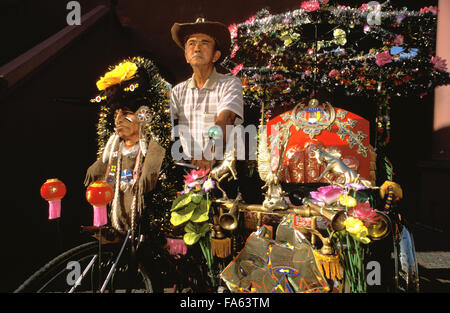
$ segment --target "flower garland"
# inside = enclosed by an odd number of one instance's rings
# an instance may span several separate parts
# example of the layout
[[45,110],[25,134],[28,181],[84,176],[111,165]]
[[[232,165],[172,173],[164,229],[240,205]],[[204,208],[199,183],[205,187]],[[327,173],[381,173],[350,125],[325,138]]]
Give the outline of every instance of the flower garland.
[[[373,13],[372,8],[366,3],[357,8],[339,5],[333,6],[327,1],[304,1],[299,9],[272,16],[267,10],[262,10],[244,22],[229,26],[232,42],[232,53],[222,64],[243,81],[245,103],[251,107],[264,105],[265,121],[271,118],[273,108],[293,105],[303,98],[308,97],[319,87],[332,93],[340,90],[349,96],[378,97],[382,95],[389,97],[417,96],[421,98],[437,86],[450,84],[450,76],[447,70],[445,60],[434,54],[436,36],[437,8],[427,7],[417,11],[410,11],[405,8],[397,10],[384,3],[380,11],[381,25],[368,25],[368,16]],[[383,103],[386,97],[381,97]],[[317,29],[317,38],[314,34]]]

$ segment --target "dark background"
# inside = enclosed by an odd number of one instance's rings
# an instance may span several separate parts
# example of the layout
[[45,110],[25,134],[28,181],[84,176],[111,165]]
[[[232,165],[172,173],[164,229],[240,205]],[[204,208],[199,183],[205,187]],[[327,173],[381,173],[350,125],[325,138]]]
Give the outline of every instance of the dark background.
[[[2,200],[0,270],[0,292],[10,292],[40,267],[60,252],[76,245],[83,239],[79,234],[79,225],[92,225],[92,209],[85,199],[83,182],[86,169],[96,158],[96,134],[97,110],[89,101],[97,92],[95,83],[109,65],[117,63],[126,57],[139,55],[149,57],[156,63],[165,79],[173,85],[190,76],[190,70],[184,61],[182,51],[171,41],[170,28],[173,23],[194,21],[199,16],[229,24],[242,22],[264,7],[274,14],[299,8],[301,1],[285,0],[172,1],[146,1],[142,0],[116,1],[86,0],[81,2],[82,16],[100,4],[111,6],[111,12],[96,23],[94,27],[73,42],[68,48],[11,88],[0,88],[2,148]],[[391,118],[392,124],[391,158],[406,196],[403,202],[412,220],[418,219],[421,208],[421,174],[420,161],[431,160],[431,148],[433,109],[433,92],[422,99],[393,98]],[[7,63],[62,29],[66,27],[67,1],[56,0],[34,1],[1,0],[0,5],[0,66]],[[62,217],[58,224],[48,221],[48,204],[40,196],[39,189],[46,179],[58,177],[67,185],[67,194],[62,201]],[[366,98],[349,98],[335,94],[334,106],[347,108],[374,121],[375,109]],[[437,1],[398,1],[390,2],[411,9],[418,9],[424,6],[435,5]],[[344,1],[340,4],[359,6],[361,1]]]

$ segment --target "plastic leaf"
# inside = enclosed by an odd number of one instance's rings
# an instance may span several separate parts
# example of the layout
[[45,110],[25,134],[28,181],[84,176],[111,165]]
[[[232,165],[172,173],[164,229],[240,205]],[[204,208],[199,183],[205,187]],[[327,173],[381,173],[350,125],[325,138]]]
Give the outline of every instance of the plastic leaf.
[[199,207],[197,208],[191,218],[191,221],[196,223],[203,222],[207,221],[209,218],[209,214],[210,200],[207,204],[207,202],[204,198],[200,203]]
[[188,232],[183,235],[184,242],[188,245],[192,245],[196,243],[200,238],[201,237],[200,234],[199,234],[192,232]]
[[180,209],[188,205],[191,201],[191,194],[184,194],[177,198],[176,198],[172,204],[172,206],[171,211],[175,211]]
[[178,211],[172,212],[170,222],[175,226],[181,225],[185,222],[189,221],[189,220],[192,216],[196,207],[196,205],[190,204],[185,208],[183,209]]

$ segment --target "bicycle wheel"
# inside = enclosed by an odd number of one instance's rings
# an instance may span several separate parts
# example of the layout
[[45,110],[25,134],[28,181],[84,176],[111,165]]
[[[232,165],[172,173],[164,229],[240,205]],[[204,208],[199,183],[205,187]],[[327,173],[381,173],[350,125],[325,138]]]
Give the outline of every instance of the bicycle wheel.
[[[99,247],[98,242],[90,242],[76,247],[61,254],[41,268],[13,292],[18,293],[37,293],[66,292],[98,292],[100,289],[117,257],[122,244],[106,244],[101,246],[101,253],[99,258]],[[151,282],[144,268],[139,264],[133,272],[129,263],[127,251],[124,251],[104,292],[153,292]],[[75,290],[71,290],[80,276],[84,276],[80,283]]]

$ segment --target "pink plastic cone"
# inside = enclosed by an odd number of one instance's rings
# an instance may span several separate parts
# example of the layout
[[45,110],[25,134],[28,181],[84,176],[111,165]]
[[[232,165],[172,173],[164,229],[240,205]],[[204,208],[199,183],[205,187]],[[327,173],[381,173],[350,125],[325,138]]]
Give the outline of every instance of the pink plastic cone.
[[102,226],[106,224],[107,224],[107,212],[106,205],[102,206],[93,206],[94,212],[94,220],[93,225],[96,226]]
[[60,218],[61,214],[61,199],[57,199],[59,200],[49,200],[49,215],[48,219],[50,220],[53,219]]

